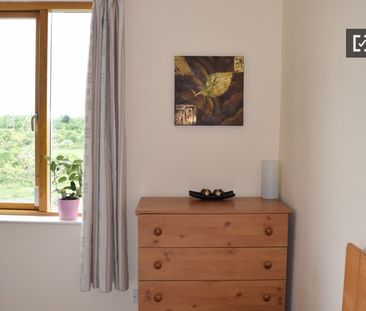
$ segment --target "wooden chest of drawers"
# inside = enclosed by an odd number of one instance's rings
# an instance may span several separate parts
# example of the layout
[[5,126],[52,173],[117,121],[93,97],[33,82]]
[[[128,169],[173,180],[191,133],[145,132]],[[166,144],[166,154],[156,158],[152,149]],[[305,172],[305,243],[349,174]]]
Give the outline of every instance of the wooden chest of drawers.
[[288,226],[288,215],[291,210],[278,200],[263,200],[259,198],[237,198],[221,201],[201,201],[189,198],[142,198],[137,208],[139,241],[139,311],[185,311],[189,310],[206,311],[283,311],[285,302]]

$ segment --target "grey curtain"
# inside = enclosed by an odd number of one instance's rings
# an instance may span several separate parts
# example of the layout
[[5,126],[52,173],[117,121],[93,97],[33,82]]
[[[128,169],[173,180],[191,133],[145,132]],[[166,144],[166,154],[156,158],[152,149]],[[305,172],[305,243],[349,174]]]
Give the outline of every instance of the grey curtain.
[[84,169],[83,217],[81,243],[81,290],[86,291],[96,287],[103,292],[108,292],[114,289],[125,291],[128,287],[126,217],[125,149],[124,106],[124,0],[94,0],[93,6],[86,105],[85,144]]

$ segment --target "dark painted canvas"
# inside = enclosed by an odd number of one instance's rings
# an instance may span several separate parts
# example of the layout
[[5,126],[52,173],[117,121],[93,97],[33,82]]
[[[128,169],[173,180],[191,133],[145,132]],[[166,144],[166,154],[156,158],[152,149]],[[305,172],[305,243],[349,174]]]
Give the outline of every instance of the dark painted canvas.
[[217,56],[213,57],[201,56],[175,56],[175,125],[243,125],[243,103],[244,81],[244,56]]

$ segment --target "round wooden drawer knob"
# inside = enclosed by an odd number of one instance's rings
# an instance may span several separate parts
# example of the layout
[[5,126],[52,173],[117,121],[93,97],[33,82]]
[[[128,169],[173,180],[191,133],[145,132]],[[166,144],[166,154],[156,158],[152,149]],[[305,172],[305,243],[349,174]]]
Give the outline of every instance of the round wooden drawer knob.
[[163,233],[162,232],[161,228],[155,228],[154,230],[154,234],[155,236],[159,236]]
[[268,236],[271,236],[273,233],[273,229],[271,227],[267,227],[265,230],[265,234]]
[[264,261],[264,268],[268,270],[272,268],[272,263],[270,261],[266,261],[265,263]]
[[264,294],[263,296],[263,300],[266,302],[270,301],[271,297],[269,294]]
[[162,265],[160,261],[156,261],[154,264],[154,268],[157,270],[161,269]]
[[161,302],[162,300],[162,295],[160,294],[155,294],[154,297],[154,301],[157,302]]

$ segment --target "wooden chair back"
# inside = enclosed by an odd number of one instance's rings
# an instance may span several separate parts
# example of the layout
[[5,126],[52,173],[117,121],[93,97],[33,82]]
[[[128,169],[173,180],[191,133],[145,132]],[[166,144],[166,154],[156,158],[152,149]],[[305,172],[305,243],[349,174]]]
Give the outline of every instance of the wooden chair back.
[[362,250],[350,242],[347,246],[346,258],[345,271],[344,283],[343,300],[343,304],[342,311],[366,311],[366,252]]

